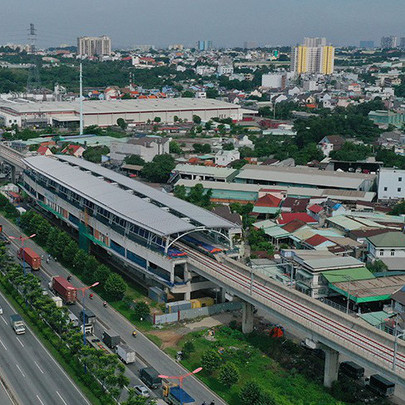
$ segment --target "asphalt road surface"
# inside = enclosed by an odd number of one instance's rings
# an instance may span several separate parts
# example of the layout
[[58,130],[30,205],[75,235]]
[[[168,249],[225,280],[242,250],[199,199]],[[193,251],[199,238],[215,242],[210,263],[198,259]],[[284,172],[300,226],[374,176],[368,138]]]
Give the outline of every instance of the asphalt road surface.
[[0,315],[0,365],[7,381],[0,386],[0,404],[12,403],[11,398],[15,400],[14,404],[28,405],[32,404],[39,405],[52,405],[56,404],[67,405],[91,405],[88,401],[31,331],[27,328],[25,334],[16,335],[10,324],[9,318],[15,311],[6,300],[4,296],[0,294],[0,304],[3,309],[3,315]]
[[[85,303],[86,309],[90,309],[97,317],[98,324],[96,328],[96,333],[99,337],[102,330],[109,330],[111,329],[119,334],[123,342],[137,352],[137,363],[128,367],[132,373],[131,383],[139,384],[138,378],[133,376],[138,374],[138,370],[146,365],[151,366],[161,373],[167,375],[181,375],[189,372],[160,349],[139,331],[136,339],[132,335],[134,327],[126,318],[110,307],[104,308],[102,300],[97,296],[95,287],[94,297],[91,301],[87,296]],[[198,405],[204,401],[209,404],[213,399],[216,405],[226,405],[226,402],[219,397],[195,377],[191,376],[185,379],[183,383],[183,388],[196,400],[195,404]],[[44,261],[39,272],[35,272],[46,284],[52,276],[60,276],[67,277],[70,273],[59,263],[53,260],[48,264]],[[3,231],[6,235],[17,237],[21,235],[21,231],[13,224],[2,217]],[[38,254],[46,256],[46,252],[36,244],[35,238],[26,241],[25,246],[33,248]],[[77,288],[85,286],[79,279],[73,276],[70,282]],[[71,311],[77,313],[80,311],[79,305],[70,306]],[[12,251],[16,251],[16,247],[12,246]],[[81,292],[77,296],[81,301]],[[155,393],[160,397],[160,393]]]

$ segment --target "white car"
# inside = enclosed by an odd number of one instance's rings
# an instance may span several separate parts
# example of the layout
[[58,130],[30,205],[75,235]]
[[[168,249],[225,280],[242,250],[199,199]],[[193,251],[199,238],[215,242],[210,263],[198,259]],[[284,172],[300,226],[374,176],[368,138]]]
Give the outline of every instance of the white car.
[[134,385],[134,389],[137,395],[147,398],[151,397],[150,396],[150,394],[148,390],[145,386],[140,385],[136,385],[135,387]]
[[0,305],[0,315],[4,314],[3,313],[3,309]]

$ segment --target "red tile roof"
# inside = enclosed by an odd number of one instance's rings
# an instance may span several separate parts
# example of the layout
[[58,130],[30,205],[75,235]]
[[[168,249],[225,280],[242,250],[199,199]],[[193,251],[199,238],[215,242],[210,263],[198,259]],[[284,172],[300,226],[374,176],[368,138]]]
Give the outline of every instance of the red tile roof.
[[292,221],[297,219],[302,221],[306,223],[317,223],[317,221],[306,213],[302,213],[300,212],[298,213],[282,213],[278,219],[277,220],[278,224],[281,225],[286,224]]
[[45,154],[49,148],[46,146],[40,146],[37,151],[38,153],[38,154],[42,155],[46,155]]
[[269,194],[266,195],[260,198],[256,201],[255,206],[268,207],[279,207],[282,200],[278,198],[273,195]]
[[308,210],[316,214],[317,214],[323,210],[323,207],[317,204],[315,204],[313,205],[309,207],[308,206]]
[[72,154],[76,152],[83,146],[79,145],[75,145],[71,144],[71,145],[66,146],[62,152],[64,153],[68,153],[67,152]]
[[294,232],[298,229],[302,227],[307,224],[305,222],[298,219],[295,219],[284,225],[282,227],[284,230],[290,233]]
[[310,200],[307,198],[299,198],[287,197],[283,202],[282,207],[287,208],[291,208],[292,213],[293,212],[305,212],[307,206]]
[[306,243],[312,246],[318,246],[327,241],[328,241],[328,239],[321,235],[317,234],[305,240],[305,244]]

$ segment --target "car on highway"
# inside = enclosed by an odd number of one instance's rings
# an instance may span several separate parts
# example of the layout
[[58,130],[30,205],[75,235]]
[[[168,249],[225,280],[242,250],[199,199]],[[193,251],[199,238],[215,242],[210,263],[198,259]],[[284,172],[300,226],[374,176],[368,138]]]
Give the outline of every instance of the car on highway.
[[136,385],[135,387],[134,385],[134,389],[137,395],[140,396],[147,398],[151,397],[150,396],[150,394],[148,390],[145,386],[140,385]]
[[3,313],[3,309],[0,305],[0,315],[4,314]]

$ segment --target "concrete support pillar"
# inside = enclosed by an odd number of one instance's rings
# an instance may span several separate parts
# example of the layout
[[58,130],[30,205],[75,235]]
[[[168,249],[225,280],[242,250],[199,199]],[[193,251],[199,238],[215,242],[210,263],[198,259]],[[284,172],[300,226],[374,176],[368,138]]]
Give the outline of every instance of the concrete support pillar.
[[254,318],[253,314],[254,310],[254,306],[252,304],[245,302],[243,302],[242,313],[242,332],[245,333],[251,333],[253,330],[253,322]]
[[224,303],[226,300],[225,296],[226,290],[224,288],[220,288],[218,294],[218,303]]
[[184,295],[184,300],[190,300],[191,298],[191,280],[192,276],[191,273],[188,268],[188,264],[186,262],[184,265],[183,279],[186,284],[186,291]]
[[324,381],[324,386],[329,388],[333,385],[331,384],[338,379],[339,359],[339,352],[336,351],[330,348],[325,346],[323,349],[325,353],[325,358]]

